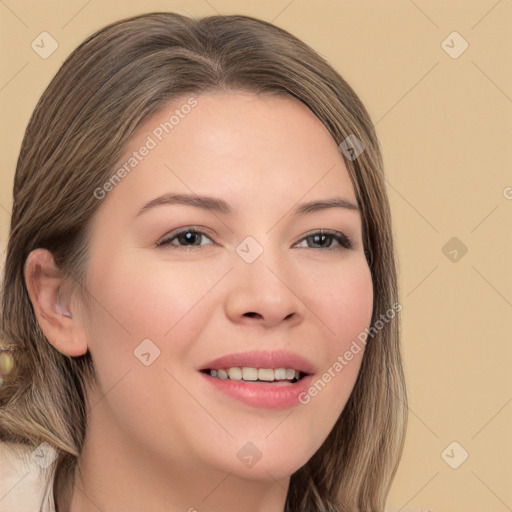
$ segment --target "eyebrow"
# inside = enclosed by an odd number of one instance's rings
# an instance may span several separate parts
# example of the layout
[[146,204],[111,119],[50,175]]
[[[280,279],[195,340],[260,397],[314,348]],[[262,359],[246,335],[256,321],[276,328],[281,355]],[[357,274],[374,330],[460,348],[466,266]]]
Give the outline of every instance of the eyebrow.
[[[224,200],[208,196],[201,196],[193,194],[179,194],[169,193],[158,197],[150,201],[141,207],[136,217],[149,210],[157,206],[178,204],[191,206],[226,215],[233,215],[236,211]],[[328,199],[313,201],[300,204],[291,210],[294,215],[301,215],[320,211],[331,208],[341,208],[358,211],[359,207],[352,202],[341,197],[334,197]]]

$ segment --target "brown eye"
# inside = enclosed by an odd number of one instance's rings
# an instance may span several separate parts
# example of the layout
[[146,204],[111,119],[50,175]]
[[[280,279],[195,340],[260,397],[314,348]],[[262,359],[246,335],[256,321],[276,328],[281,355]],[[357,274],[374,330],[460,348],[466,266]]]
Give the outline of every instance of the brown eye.
[[[202,245],[213,245],[211,244],[201,244],[202,240],[205,238],[211,241],[209,237],[202,232],[195,229],[187,228],[180,231],[171,233],[170,235],[161,240],[157,242],[156,247],[169,246],[171,245],[180,248],[187,248],[198,247]],[[172,243],[175,239],[178,243]]]

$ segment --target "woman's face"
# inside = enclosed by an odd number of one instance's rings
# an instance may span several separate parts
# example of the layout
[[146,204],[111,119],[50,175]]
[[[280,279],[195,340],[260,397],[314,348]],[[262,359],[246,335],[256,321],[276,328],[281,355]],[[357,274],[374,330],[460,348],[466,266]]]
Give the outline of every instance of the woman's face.
[[[149,456],[152,461],[191,471],[196,467],[211,468],[248,478],[266,479],[288,477],[308,461],[330,433],[353,388],[364,352],[351,349],[359,333],[370,325],[373,303],[372,280],[363,249],[361,211],[342,206],[302,207],[309,202],[345,201],[357,205],[355,193],[339,148],[319,120],[303,104],[290,97],[266,97],[234,92],[187,96],[150,118],[136,133],[115,169],[120,180],[95,192],[102,204],[94,217],[87,280],[94,313],[88,328],[89,347],[97,373],[96,387],[91,390],[91,425],[100,425],[104,436]],[[237,381],[237,369],[228,370],[234,380],[224,380],[222,370],[246,366],[245,378],[262,377],[264,383]],[[276,368],[297,369],[310,374],[294,384],[284,380],[287,372],[268,372]],[[205,369],[217,370],[217,376],[206,374]],[[232,360],[214,362],[231,354]]]

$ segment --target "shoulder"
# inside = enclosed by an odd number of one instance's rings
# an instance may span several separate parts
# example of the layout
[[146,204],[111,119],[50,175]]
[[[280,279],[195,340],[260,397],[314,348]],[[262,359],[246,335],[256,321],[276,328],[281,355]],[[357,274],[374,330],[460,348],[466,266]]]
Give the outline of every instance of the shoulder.
[[0,512],[32,512],[40,510],[48,488],[49,480],[52,476],[50,472],[42,468],[37,464],[37,460],[33,455],[34,449],[21,444],[4,443],[0,442]]

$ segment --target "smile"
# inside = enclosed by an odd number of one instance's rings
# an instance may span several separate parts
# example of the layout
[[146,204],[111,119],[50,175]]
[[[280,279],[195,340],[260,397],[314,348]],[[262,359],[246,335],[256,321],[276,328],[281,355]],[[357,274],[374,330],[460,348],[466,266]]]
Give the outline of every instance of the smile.
[[306,375],[298,370],[289,368],[279,368],[275,369],[269,368],[241,367],[232,367],[228,368],[210,369],[205,370],[210,376],[224,380],[245,381],[265,384],[274,383],[278,383],[291,384],[299,381]]

